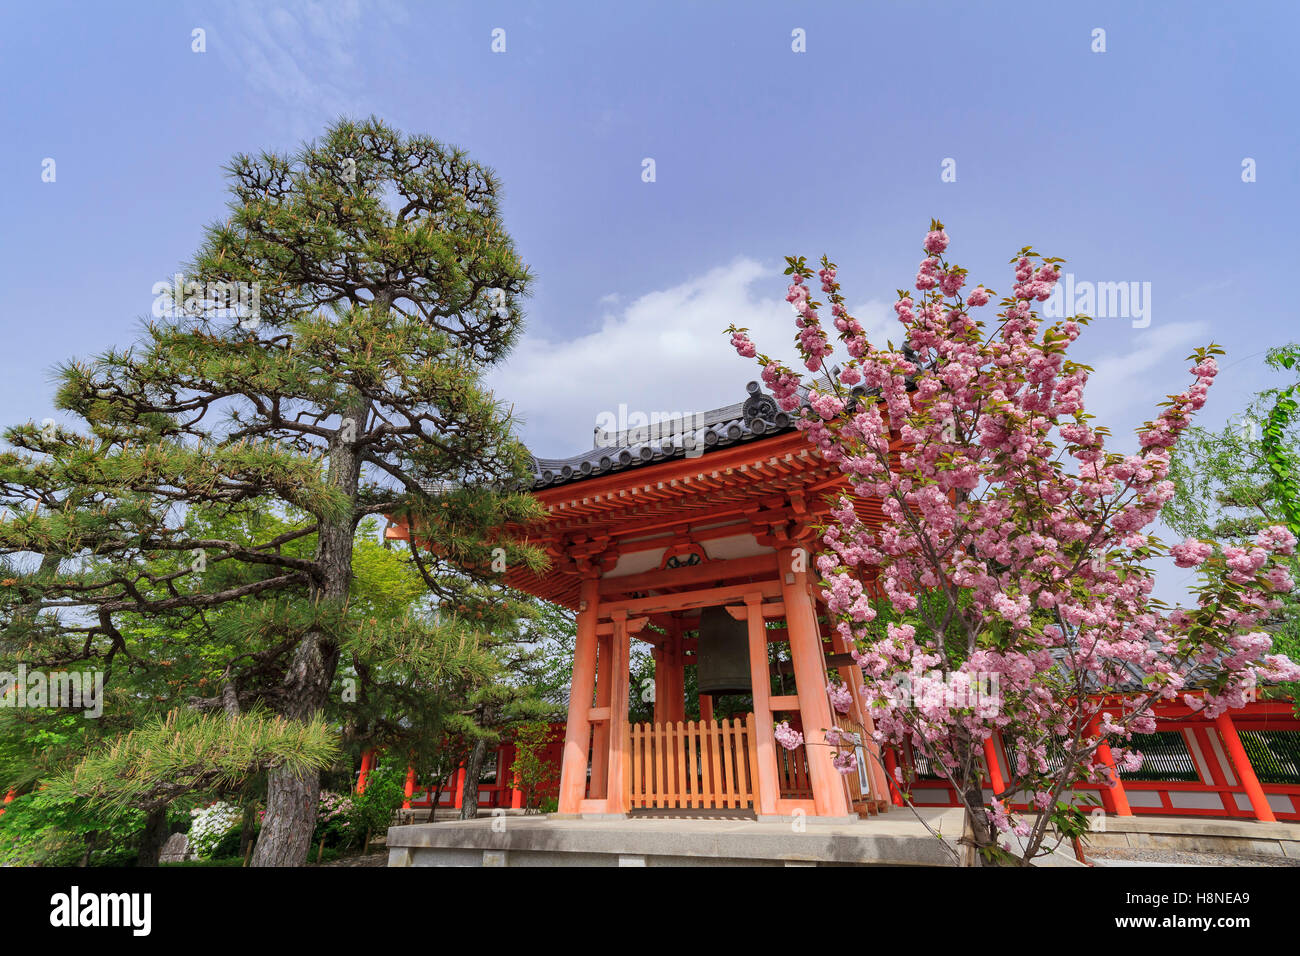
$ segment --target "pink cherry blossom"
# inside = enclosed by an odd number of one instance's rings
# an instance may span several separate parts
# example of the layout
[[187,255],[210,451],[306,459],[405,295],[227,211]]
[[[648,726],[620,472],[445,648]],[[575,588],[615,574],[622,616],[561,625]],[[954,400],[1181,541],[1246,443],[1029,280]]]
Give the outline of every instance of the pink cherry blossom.
[[[983,742],[996,732],[1011,756],[1006,792],[1035,794],[1028,811],[995,801],[967,807],[968,818],[983,817],[993,833],[1017,832],[1031,857],[1041,845],[1056,793],[1068,794],[1074,781],[1106,786],[1111,772],[1097,748],[1108,742],[1116,765],[1133,770],[1143,761],[1130,736],[1156,732],[1153,704],[1187,698],[1209,718],[1246,703],[1261,683],[1300,679],[1300,666],[1271,650],[1271,637],[1258,627],[1294,583],[1282,559],[1295,554],[1296,538],[1284,527],[1267,528],[1247,547],[1188,540],[1167,549],[1177,567],[1200,569],[1193,608],[1167,610],[1151,600],[1155,580],[1146,558],[1163,548],[1151,532],[1172,495],[1171,454],[1217,377],[1216,346],[1198,350],[1190,366],[1191,381],[1139,429],[1133,453],[1116,454],[1084,408],[1089,369],[1066,358],[1084,328],[1072,320],[1046,321],[1035,310],[1061,280],[1061,266],[1026,247],[1014,260],[1012,293],[988,324],[968,312],[993,300],[988,288],[977,284],[960,299],[967,273],[945,259],[950,239],[941,226],[927,233],[914,287],[895,302],[896,346],[872,343],[847,308],[836,266],[824,257],[816,270],[791,257],[787,297],[796,312],[797,347],[806,370],[819,372],[838,338],[847,354],[837,375],[807,377],[775,360],[761,359],[763,382],[853,493],[829,502],[817,571],[830,627],[850,644],[864,681],[860,703],[869,710],[871,742],[922,756],[960,795],[985,788]],[[824,732],[838,768],[848,773],[857,756],[834,730]],[[834,327],[824,329],[806,285],[816,275]],[[854,700],[848,688],[832,682],[825,690],[839,713]],[[800,747],[803,736],[783,722],[774,730],[781,747]],[[739,354],[757,354],[743,330],[729,329]],[[1063,747],[1076,755],[1069,762],[1055,759]]]
[[852,707],[852,693],[846,685],[832,682],[827,684],[826,691],[833,707],[839,714],[848,714]]
[[732,335],[731,344],[742,357],[753,358],[756,354],[756,348],[754,344],[744,332],[737,332]]
[[1188,539],[1181,544],[1170,547],[1170,553],[1174,558],[1177,566],[1183,568],[1198,566],[1204,562],[1213,551],[1213,546],[1192,539]]
[[804,737],[800,732],[792,728],[787,721],[783,721],[774,727],[774,736],[778,744],[788,750],[793,750],[804,744]]

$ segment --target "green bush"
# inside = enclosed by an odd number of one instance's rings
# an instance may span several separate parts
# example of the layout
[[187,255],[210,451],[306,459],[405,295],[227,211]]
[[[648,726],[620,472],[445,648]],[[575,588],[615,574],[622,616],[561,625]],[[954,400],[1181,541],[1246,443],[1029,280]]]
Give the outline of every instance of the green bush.
[[394,764],[382,764],[368,775],[365,792],[352,795],[347,817],[355,840],[364,841],[366,833],[377,833],[386,832],[394,813],[404,800],[405,767]]
[[121,866],[134,864],[144,824],[144,814],[136,810],[108,813],[88,799],[67,797],[38,790],[15,798],[0,817],[0,866],[78,866],[84,860],[88,866]]

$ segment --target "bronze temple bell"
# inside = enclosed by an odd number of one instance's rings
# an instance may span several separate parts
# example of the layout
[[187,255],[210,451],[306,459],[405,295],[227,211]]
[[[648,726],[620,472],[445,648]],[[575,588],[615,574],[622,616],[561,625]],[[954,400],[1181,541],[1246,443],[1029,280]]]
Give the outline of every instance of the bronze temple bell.
[[725,694],[752,694],[747,621],[734,619],[723,606],[714,606],[703,609],[700,618],[696,656],[697,660],[697,681],[699,693],[715,696]]

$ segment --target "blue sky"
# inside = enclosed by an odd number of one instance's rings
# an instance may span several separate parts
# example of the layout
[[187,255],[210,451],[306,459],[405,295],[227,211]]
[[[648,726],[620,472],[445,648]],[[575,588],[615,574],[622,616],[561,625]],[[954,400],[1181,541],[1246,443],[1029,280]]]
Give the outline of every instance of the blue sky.
[[[0,275],[8,292],[2,401],[7,422],[51,415],[50,368],[69,358],[127,342],[152,301],[151,288],[193,253],[203,225],[225,211],[221,165],[236,150],[290,149],[339,115],[378,114],[400,128],[461,145],[503,177],[507,225],[537,276],[524,345],[492,381],[526,420],[525,437],[539,455],[567,455],[588,446],[596,414],[619,406],[687,411],[737,401],[755,368],[729,351],[721,329],[733,321],[753,327],[760,346],[777,353],[793,334],[780,271],[784,254],[831,255],[864,321],[884,329],[894,290],[910,283],[930,217],[948,225],[952,256],[992,289],[1009,289],[1006,261],[1025,243],[1062,258],[1079,281],[1150,283],[1150,325],[1136,329],[1128,318],[1098,319],[1077,350],[1099,370],[1088,392],[1094,410],[1122,437],[1186,380],[1184,357],[1196,344],[1215,340],[1229,350],[1203,422],[1222,422],[1265,383],[1262,351],[1296,335],[1294,214],[1300,194],[1296,5],[872,3],[205,3],[62,4],[8,5],[0,25],[3,144],[0,148]],[[193,29],[206,30],[206,53],[191,52]],[[493,29],[505,30],[506,52],[491,52]],[[43,159],[56,160],[56,181],[42,182]],[[955,160],[956,181],[940,181],[943,160]],[[1105,53],[1092,52],[1094,29],[1105,29]],[[642,182],[643,159],[655,160],[655,182]],[[1242,182],[1244,159],[1254,159],[1257,181]],[[793,30],[804,30],[807,52],[792,51]]]

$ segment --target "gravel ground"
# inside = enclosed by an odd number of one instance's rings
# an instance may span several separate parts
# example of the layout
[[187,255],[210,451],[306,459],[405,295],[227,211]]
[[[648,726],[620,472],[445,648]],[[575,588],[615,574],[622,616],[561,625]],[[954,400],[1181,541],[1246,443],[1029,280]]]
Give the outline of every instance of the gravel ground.
[[323,868],[336,867],[387,867],[388,855],[386,848],[376,846],[369,854],[348,856],[332,861],[319,864],[311,863],[305,865],[310,866],[318,866]]
[[[1145,863],[1221,867],[1300,867],[1300,859],[1268,855],[1234,854],[1167,849],[1135,848],[1100,848],[1086,850],[1087,858],[1098,862],[1112,860],[1141,864]],[[334,867],[386,867],[388,860],[387,849],[381,844],[375,843],[368,854],[357,854],[321,864],[308,863],[307,866]]]
[[1131,848],[1107,848],[1087,850],[1085,855],[1090,859],[1101,861],[1108,860],[1120,860],[1138,863],[1150,863],[1226,867],[1300,867],[1300,859],[1267,855],[1234,854],[1167,849]]
[[[1088,851],[1088,858],[1098,860],[1122,860],[1137,863],[1154,863],[1222,867],[1262,866],[1273,867],[1300,867],[1300,859],[1258,855],[1235,855],[1177,850],[1162,850],[1122,848]],[[357,855],[322,864],[307,864],[311,866],[332,867],[387,867],[387,853],[378,849],[366,855]]]

